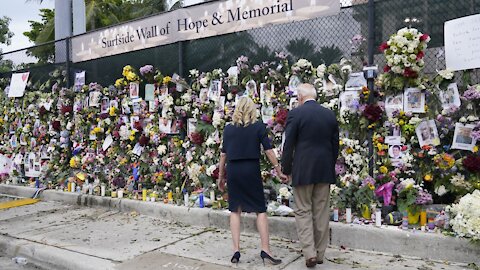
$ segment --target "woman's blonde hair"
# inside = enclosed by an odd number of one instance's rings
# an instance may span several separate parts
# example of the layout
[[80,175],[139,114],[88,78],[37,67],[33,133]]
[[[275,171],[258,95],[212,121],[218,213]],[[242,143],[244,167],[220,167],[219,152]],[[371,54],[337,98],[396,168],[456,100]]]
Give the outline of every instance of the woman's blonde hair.
[[233,114],[233,121],[234,125],[243,126],[245,127],[256,122],[257,120],[257,112],[255,104],[250,98],[245,96],[240,98],[236,106],[235,110]]

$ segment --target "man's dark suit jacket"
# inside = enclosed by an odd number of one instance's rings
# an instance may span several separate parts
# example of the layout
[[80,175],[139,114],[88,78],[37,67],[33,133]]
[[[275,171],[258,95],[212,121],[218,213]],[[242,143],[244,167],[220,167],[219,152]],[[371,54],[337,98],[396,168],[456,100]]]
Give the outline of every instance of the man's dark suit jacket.
[[339,150],[339,128],[334,112],[321,106],[315,101],[311,100],[306,102],[301,106],[292,110],[288,113],[284,146],[283,145],[282,164],[283,172],[287,175],[292,175],[292,185],[296,186],[323,183],[335,184],[335,166]]

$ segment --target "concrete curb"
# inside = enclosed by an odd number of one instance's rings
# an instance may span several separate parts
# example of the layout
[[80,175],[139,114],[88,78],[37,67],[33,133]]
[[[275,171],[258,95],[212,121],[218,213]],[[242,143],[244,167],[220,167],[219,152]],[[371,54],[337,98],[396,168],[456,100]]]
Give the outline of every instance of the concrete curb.
[[9,256],[14,257],[23,257],[27,259],[27,262],[44,269],[55,270],[88,270],[113,269],[116,264],[109,260],[95,257],[64,249],[42,244],[16,238],[8,236],[0,235],[0,249]]
[[[466,239],[450,237],[439,234],[415,233],[411,231],[403,231],[396,228],[383,228],[330,222],[330,244],[336,246],[344,246],[350,248],[368,250],[445,261],[449,261],[465,263],[476,262],[480,256],[480,249],[472,244]],[[228,211],[215,210],[208,208],[190,208],[165,204],[87,195],[50,190],[46,190],[41,194],[40,198],[46,201],[60,201],[68,204],[92,207],[102,207],[123,212],[130,212],[134,211],[141,214],[188,225],[204,227],[214,227],[229,230],[229,215]],[[294,218],[270,217],[269,222],[271,236],[293,240],[298,240]],[[7,185],[0,185],[0,193],[23,197],[30,197],[35,193],[35,188]],[[256,232],[255,214],[244,214],[242,224],[243,232]]]

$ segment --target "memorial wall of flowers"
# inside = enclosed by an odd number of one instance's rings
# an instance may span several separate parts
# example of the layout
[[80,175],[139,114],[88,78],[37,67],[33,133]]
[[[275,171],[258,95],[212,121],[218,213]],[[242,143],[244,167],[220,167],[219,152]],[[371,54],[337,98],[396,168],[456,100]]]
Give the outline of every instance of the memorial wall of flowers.
[[[352,208],[361,218],[370,219],[372,207],[409,212],[412,224],[426,205],[434,203],[457,203],[448,208],[451,226],[459,235],[480,239],[480,216],[469,213],[472,209],[480,209],[480,157],[478,151],[480,140],[480,86],[464,80],[460,86],[453,72],[441,70],[434,77],[422,75],[424,53],[430,38],[417,30],[404,28],[379,47],[385,55],[387,64],[376,80],[374,89],[368,89],[363,71],[346,60],[327,66],[314,66],[306,58],[290,63],[285,53],[278,53],[276,62],[252,63],[244,56],[239,57],[235,65],[226,71],[218,69],[207,72],[191,70],[187,79],[174,74],[165,75],[151,65],[140,67],[125,66],[111,86],[105,87],[93,82],[85,83],[89,73],[77,73],[74,88],[65,88],[65,75],[60,71],[52,72],[48,81],[40,85],[29,83],[22,98],[9,98],[3,90],[0,98],[1,172],[4,182],[23,182],[67,191],[179,203],[225,207],[226,195],[217,191],[218,165],[223,128],[231,119],[238,96],[249,95],[258,106],[259,119],[267,125],[277,156],[281,155],[282,140],[288,112],[297,105],[295,87],[302,82],[312,82],[318,91],[318,102],[336,113],[341,128],[340,153],[336,168],[338,180],[331,193],[333,207],[341,209]],[[289,204],[291,197],[290,187],[280,184],[271,165],[263,158],[261,166],[268,199]],[[279,206],[271,203],[268,210],[275,213]],[[374,165],[374,175],[369,175],[369,161]],[[0,88],[7,88],[9,81],[1,80]],[[373,145],[373,155],[369,156],[369,138]]]

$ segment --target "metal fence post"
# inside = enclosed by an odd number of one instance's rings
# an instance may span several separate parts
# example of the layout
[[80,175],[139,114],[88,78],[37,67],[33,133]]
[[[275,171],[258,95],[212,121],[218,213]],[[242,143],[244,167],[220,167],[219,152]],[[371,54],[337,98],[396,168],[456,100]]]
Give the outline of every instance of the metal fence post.
[[[374,63],[375,37],[375,7],[374,0],[369,0],[368,3],[368,52],[367,50],[368,58],[368,65],[373,67]],[[368,132],[368,146],[369,168],[369,173],[373,178],[374,167],[375,163],[374,162],[373,135],[373,130],[370,129]],[[374,103],[374,96],[372,93],[374,89],[374,78],[369,78],[367,82],[370,90],[369,103]]]
[[179,75],[182,77],[184,77],[184,41],[179,41],[178,46],[178,65],[179,63],[178,69]]
[[67,88],[70,88],[71,86],[71,76],[70,53],[71,46],[70,45],[70,37],[68,37],[65,39],[66,45],[66,80]]

